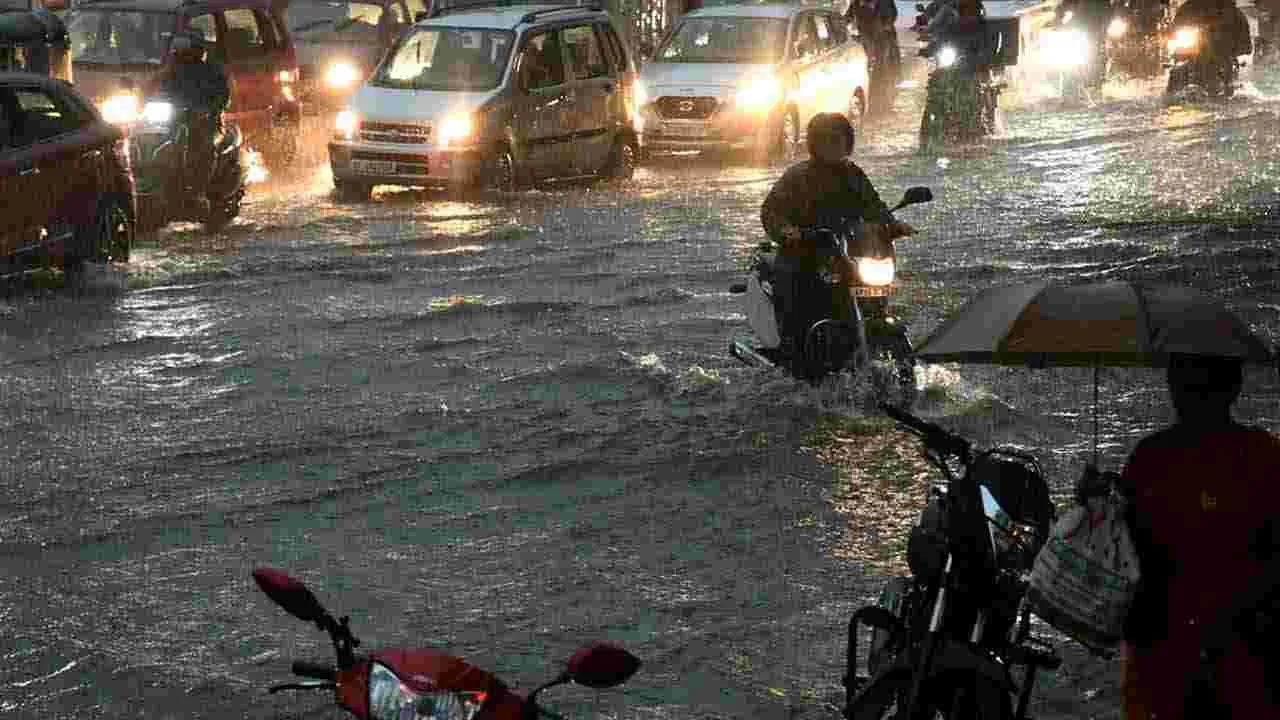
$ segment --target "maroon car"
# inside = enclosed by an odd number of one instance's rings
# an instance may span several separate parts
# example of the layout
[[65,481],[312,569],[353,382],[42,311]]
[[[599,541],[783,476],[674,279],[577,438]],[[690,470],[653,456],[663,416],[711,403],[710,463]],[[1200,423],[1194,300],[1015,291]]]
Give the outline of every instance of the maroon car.
[[98,106],[106,120],[126,124],[136,121],[149,93],[154,90],[160,70],[173,60],[169,46],[174,33],[195,32],[203,36],[209,48],[209,59],[224,64],[233,91],[226,121],[236,123],[244,133],[249,145],[265,154],[269,164],[280,169],[292,163],[299,148],[301,109],[296,92],[298,66],[295,50],[282,16],[284,3],[271,0],[81,0],[64,17],[71,41],[75,84]]
[[124,135],[120,129],[104,121],[93,106],[67,82],[27,73],[0,73],[0,195],[5,206],[0,215],[0,275],[21,271],[43,259],[72,272],[81,268],[86,261],[128,261],[137,206]]

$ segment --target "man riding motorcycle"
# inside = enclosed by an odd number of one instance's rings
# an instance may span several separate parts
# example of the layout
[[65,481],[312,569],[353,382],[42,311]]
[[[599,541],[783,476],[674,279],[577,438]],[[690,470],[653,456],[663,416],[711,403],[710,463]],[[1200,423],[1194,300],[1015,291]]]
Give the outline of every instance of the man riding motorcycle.
[[[1229,95],[1237,73],[1237,57],[1252,54],[1251,29],[1247,19],[1234,0],[1189,0],[1177,10],[1173,24],[1175,31],[1193,28],[1198,29],[1200,34],[1196,62],[1201,68],[1208,68],[1218,73],[1224,92]],[[1213,80],[1201,77],[1199,81]]]
[[[798,348],[810,324],[828,316],[844,322],[853,318],[850,289],[858,277],[850,259],[805,231],[820,227],[850,233],[862,221],[863,242],[889,243],[893,238],[914,234],[915,228],[894,219],[865,173],[849,157],[855,145],[855,130],[844,114],[827,112],[815,115],[807,126],[807,142],[811,158],[790,167],[769,191],[761,207],[761,221],[770,239],[780,247],[774,267],[774,294],[778,301],[782,344]],[[806,374],[800,352],[790,352],[797,375]],[[832,294],[821,273],[829,269],[835,280]]]
[[210,178],[214,149],[223,133],[222,117],[230,101],[231,89],[227,74],[221,63],[208,61],[203,37],[194,31],[175,35],[171,46],[174,62],[167,67],[160,80],[158,93],[169,98],[177,108],[208,114],[193,116],[189,129],[191,140],[189,158],[192,166],[186,184],[199,188],[206,187]]

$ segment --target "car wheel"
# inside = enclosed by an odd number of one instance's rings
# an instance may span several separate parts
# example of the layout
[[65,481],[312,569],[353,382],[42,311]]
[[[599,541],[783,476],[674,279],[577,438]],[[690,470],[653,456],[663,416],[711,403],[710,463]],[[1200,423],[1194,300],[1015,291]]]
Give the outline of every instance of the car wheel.
[[135,227],[124,200],[115,195],[107,195],[101,199],[93,223],[79,228],[64,259],[64,270],[70,273],[78,273],[86,262],[128,262],[130,255]]
[[629,180],[633,178],[637,163],[637,154],[634,145],[625,138],[619,138],[614,147],[601,173],[605,177],[616,180]]
[[372,185],[360,182],[342,180],[334,179],[335,193],[340,201],[347,202],[364,202],[370,199],[372,191]]

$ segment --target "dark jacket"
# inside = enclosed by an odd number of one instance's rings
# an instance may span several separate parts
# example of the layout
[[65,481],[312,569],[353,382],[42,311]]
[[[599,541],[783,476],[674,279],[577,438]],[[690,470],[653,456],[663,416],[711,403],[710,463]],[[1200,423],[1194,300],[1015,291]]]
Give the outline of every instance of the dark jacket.
[[[782,244],[782,227],[792,224],[803,229],[815,227],[829,227],[836,230],[850,230],[860,220],[886,224],[893,219],[887,207],[864,172],[851,161],[832,167],[807,160],[791,166],[773,186],[762,204],[761,218],[765,231],[774,242]],[[813,265],[817,265],[815,248],[783,248],[783,254],[814,258]]]
[[169,97],[178,105],[195,110],[217,113],[225,111],[230,101],[231,90],[228,79],[222,64],[216,62],[208,61],[203,63],[178,63],[166,72],[159,85],[160,94]]

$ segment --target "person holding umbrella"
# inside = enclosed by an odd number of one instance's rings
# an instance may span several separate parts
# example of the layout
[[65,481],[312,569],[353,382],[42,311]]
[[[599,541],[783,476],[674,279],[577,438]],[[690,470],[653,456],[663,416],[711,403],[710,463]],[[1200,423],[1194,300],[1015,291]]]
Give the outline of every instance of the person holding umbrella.
[[[1128,615],[1121,651],[1124,716],[1127,720],[1179,720],[1185,717],[1280,718],[1280,685],[1267,677],[1280,667],[1267,668],[1266,655],[1275,656],[1280,649],[1256,633],[1230,633],[1236,636],[1223,639],[1219,658],[1200,658],[1205,632],[1259,578],[1266,580],[1265,564],[1277,548],[1269,520],[1280,506],[1280,438],[1262,429],[1241,425],[1232,418],[1231,409],[1242,388],[1241,358],[1188,355],[1172,355],[1167,375],[1170,398],[1178,418],[1174,425],[1140,440],[1126,463],[1117,487],[1129,500],[1128,521],[1139,559],[1141,574],[1138,593]],[[1203,698],[1217,707],[1184,708],[1185,697],[1169,690],[1203,671],[1212,690]]]

